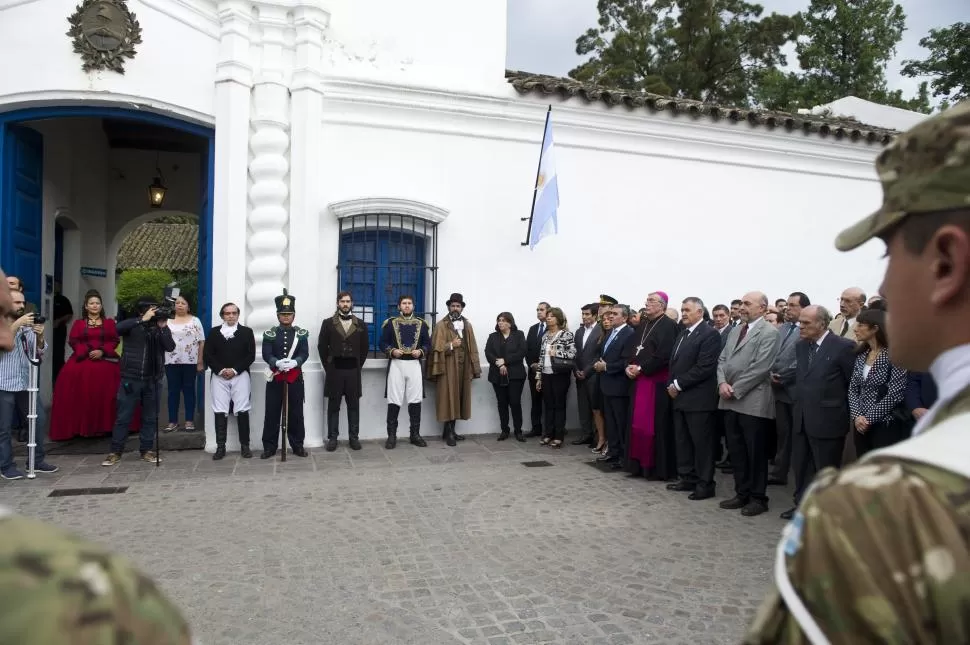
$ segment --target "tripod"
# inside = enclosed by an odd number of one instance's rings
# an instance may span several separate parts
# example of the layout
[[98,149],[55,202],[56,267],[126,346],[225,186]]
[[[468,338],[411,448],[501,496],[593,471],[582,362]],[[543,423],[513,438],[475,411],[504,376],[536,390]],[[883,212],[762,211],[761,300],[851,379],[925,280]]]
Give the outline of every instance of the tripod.
[[21,338],[23,349],[30,364],[28,387],[28,415],[27,472],[26,477],[33,480],[36,476],[35,468],[36,464],[35,458],[36,454],[37,413],[39,385],[39,374],[41,359],[37,352],[38,339],[35,334],[34,346],[31,350],[25,333]]

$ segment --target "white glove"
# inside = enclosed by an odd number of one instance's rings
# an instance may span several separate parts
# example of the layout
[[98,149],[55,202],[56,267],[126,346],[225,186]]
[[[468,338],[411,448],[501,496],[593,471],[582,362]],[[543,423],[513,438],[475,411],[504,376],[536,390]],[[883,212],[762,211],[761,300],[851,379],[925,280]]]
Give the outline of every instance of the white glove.
[[298,363],[292,359],[282,359],[277,361],[276,366],[278,370],[285,372],[296,367]]

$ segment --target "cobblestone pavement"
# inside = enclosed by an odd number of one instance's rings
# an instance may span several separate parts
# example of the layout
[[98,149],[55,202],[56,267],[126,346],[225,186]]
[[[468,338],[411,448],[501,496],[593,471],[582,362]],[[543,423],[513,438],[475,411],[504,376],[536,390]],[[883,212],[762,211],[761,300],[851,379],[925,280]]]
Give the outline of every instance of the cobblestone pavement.
[[[659,483],[593,469],[588,447],[549,449],[535,443],[496,442],[493,435],[470,437],[453,449],[436,440],[423,450],[401,442],[393,452],[369,441],[360,452],[314,450],[309,458],[242,460],[235,453],[218,463],[202,452],[167,453],[159,469],[128,454],[116,468],[101,468],[101,456],[61,456],[61,472],[32,481],[0,482],[0,503],[69,528],[130,556],[179,602],[204,645],[415,644],[517,645],[538,643],[612,645],[649,643],[736,644],[768,585],[773,548],[784,524],[778,517],[791,493],[774,488],[771,512],[752,519],[717,508],[717,502],[734,494],[728,477],[720,476],[717,499],[695,502]],[[130,486],[123,494],[48,497],[52,488]],[[521,462],[547,460],[552,467],[526,467]]]

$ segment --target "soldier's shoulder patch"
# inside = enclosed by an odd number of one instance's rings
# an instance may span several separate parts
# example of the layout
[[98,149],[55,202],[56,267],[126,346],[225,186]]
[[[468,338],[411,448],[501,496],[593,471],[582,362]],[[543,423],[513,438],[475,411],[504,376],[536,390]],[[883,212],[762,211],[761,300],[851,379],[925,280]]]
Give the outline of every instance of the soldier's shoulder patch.
[[302,328],[298,328],[295,334],[299,337],[304,337],[308,336],[309,333],[307,329]]
[[263,338],[268,339],[273,339],[277,336],[275,329],[268,329],[270,330],[266,330],[263,334]]

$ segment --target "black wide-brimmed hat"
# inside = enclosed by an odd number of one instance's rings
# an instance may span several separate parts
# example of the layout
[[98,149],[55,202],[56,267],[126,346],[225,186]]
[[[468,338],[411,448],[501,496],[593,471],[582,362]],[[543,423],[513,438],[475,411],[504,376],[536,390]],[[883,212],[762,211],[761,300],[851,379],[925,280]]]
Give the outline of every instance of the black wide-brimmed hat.
[[287,289],[284,287],[282,295],[276,297],[275,300],[276,310],[277,314],[295,314],[295,297],[289,295]]
[[456,303],[460,304],[463,308],[466,306],[461,293],[452,293],[450,297],[446,302],[446,306],[450,307],[451,303]]

